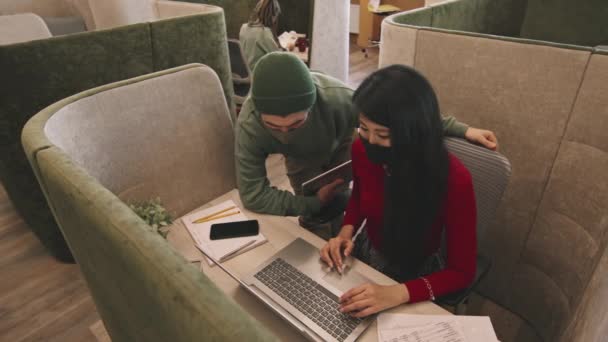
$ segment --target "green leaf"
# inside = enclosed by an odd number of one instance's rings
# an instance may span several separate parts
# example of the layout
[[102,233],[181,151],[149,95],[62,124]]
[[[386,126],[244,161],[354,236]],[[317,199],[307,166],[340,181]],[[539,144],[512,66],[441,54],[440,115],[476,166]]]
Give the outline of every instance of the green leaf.
[[160,228],[169,226],[173,221],[172,217],[162,205],[159,197],[154,199],[142,202],[129,204],[129,207],[143,220],[162,236],[166,238],[169,229],[162,229]]

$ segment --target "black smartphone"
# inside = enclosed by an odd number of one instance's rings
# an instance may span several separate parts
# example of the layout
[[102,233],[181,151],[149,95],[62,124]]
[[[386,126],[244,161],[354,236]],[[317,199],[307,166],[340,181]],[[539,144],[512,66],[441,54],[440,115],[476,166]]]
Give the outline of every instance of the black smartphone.
[[210,239],[215,240],[248,236],[256,236],[259,232],[259,225],[257,220],[248,220],[246,221],[240,221],[224,223],[220,223],[211,225],[210,234]]

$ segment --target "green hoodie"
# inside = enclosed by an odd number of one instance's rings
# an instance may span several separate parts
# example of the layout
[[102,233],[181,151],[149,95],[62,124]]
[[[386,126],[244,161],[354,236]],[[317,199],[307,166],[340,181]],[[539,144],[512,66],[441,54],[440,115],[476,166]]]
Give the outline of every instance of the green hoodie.
[[[256,111],[251,98],[247,98],[241,109],[237,122],[235,150],[238,188],[242,202],[247,209],[258,212],[283,216],[314,215],[320,211],[321,205],[316,196],[296,196],[291,193],[270,186],[265,165],[266,157],[276,153],[302,160],[317,160],[324,157],[329,161],[336,148],[344,141],[351,137],[358,122],[358,113],[352,103],[353,90],[338,80],[316,72],[310,72],[317,90],[316,102],[309,112],[308,118],[304,125],[296,130],[296,137],[288,144],[283,144],[273,137],[261,121],[260,113]],[[464,137],[467,126],[458,122],[452,117],[444,117],[443,122],[445,135]]]
[[259,59],[268,53],[281,50],[276,41],[270,28],[260,25],[251,25],[247,23],[241,26],[239,36],[239,40],[245,57],[250,70],[253,71]]

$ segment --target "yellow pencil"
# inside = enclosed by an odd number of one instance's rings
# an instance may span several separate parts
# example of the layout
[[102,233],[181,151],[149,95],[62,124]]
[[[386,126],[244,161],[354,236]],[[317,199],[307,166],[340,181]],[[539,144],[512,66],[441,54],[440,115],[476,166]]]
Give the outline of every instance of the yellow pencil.
[[192,222],[195,223],[199,223],[209,219],[215,216],[223,213],[232,209],[235,209],[236,207],[237,206],[232,206],[214,213],[208,215],[198,219]]
[[202,223],[218,219],[230,216],[235,215],[240,213],[240,211],[236,211],[236,212],[227,213],[222,215],[215,216],[208,218],[204,219],[200,219],[193,222],[194,223]]
[[240,211],[236,211],[236,212],[227,213],[222,215],[214,216],[201,221],[202,220],[197,220],[196,223],[202,223],[218,219],[230,216],[235,215],[240,213]]

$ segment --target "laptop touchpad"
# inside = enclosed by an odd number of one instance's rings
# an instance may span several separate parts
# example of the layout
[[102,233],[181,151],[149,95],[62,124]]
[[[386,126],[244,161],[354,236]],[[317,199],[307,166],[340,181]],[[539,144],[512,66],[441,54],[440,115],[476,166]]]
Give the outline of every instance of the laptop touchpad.
[[341,276],[337,271],[332,271],[326,274],[322,279],[329,284],[342,292],[346,292],[352,288],[366,283],[370,283],[371,281],[357,272],[352,270],[349,266]]

